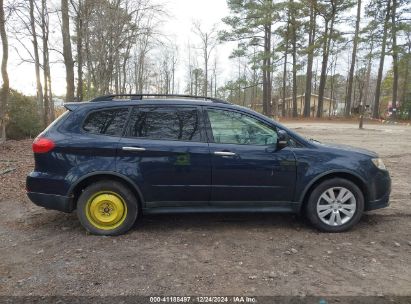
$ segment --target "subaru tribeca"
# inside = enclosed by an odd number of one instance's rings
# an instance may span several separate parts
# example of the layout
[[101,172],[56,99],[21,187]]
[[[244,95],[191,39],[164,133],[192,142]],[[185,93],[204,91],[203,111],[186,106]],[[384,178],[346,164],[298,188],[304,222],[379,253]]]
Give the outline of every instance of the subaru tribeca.
[[180,95],[111,95],[99,97],[89,102],[64,104],[67,110],[33,141],[35,168],[27,177],[27,196],[37,205],[66,212],[76,211],[80,222],[91,233],[101,235],[119,235],[129,230],[140,214],[195,212],[286,212],[303,213],[316,228],[328,232],[346,231],[358,222],[363,212],[388,206],[391,187],[390,177],[381,159],[373,152],[347,146],[326,144],[308,140],[267,117],[248,109],[218,99]]

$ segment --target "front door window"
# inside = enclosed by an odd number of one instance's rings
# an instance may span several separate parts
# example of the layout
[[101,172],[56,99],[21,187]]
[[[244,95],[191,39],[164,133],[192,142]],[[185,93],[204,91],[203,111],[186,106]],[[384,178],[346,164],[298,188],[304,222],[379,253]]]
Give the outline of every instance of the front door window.
[[213,109],[209,109],[208,112],[214,143],[223,144],[259,145],[272,145],[277,143],[277,133],[275,129],[252,117],[237,112]]

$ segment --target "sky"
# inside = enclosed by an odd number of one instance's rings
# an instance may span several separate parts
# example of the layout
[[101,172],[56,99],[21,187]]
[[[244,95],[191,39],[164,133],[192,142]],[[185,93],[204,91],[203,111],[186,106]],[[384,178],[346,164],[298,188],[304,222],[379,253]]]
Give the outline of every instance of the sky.
[[[152,0],[155,2],[164,4],[169,17],[165,17],[161,27],[163,32],[169,40],[175,41],[179,48],[179,67],[176,78],[180,88],[180,92],[183,94],[186,64],[188,60],[188,54],[186,50],[188,41],[195,45],[199,45],[193,32],[192,22],[198,19],[203,25],[205,30],[209,29],[216,23],[221,23],[221,19],[229,14],[225,0]],[[18,52],[24,57],[24,49],[10,37],[9,58],[8,68],[11,87],[25,94],[31,95],[35,95],[36,89],[34,68],[33,64],[22,62]],[[64,95],[66,90],[65,75],[65,69],[62,60],[62,56],[56,52],[51,52],[50,57],[51,61],[52,87],[54,95]],[[230,76],[229,71],[230,61],[228,58],[231,53],[233,47],[228,44],[218,46],[216,50],[219,65],[224,68],[220,69],[220,78],[222,81]],[[57,39],[61,39],[59,24],[50,30],[54,33],[50,34]],[[32,48],[31,42],[26,40],[26,47]]]

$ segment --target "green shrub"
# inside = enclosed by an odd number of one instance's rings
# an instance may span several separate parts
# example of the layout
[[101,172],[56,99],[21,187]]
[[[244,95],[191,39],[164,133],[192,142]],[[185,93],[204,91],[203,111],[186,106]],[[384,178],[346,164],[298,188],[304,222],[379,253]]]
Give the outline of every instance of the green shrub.
[[8,122],[6,126],[6,133],[8,139],[18,139],[31,138],[37,136],[41,132],[42,128],[42,124],[41,119],[39,115],[35,98],[26,96],[14,90],[11,90],[7,107],[7,112]]

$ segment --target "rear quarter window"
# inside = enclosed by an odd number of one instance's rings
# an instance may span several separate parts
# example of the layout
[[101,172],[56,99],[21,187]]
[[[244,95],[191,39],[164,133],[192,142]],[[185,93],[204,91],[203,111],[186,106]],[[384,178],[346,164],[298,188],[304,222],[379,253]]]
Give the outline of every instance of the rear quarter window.
[[121,136],[128,116],[129,110],[128,108],[118,108],[114,109],[109,109],[96,111],[89,114],[85,120],[82,128],[85,132],[94,134],[98,134],[112,136]]

